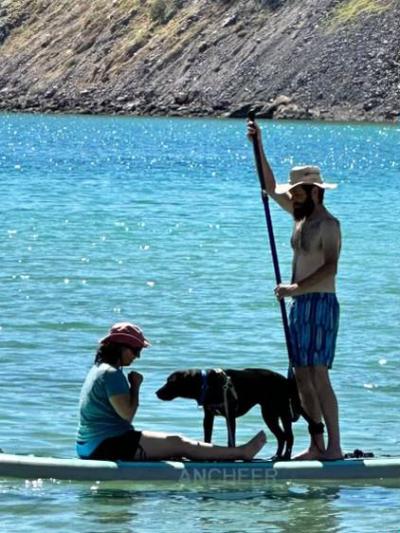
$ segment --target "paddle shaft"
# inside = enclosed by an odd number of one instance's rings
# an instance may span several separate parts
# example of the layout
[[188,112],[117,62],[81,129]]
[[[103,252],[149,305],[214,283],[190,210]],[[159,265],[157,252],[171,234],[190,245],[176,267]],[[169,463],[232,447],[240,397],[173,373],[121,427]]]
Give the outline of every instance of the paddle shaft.
[[[254,153],[258,176],[260,184],[267,226],[270,245],[277,286],[281,283],[281,277],[277,252],[274,235],[271,215],[269,205],[269,201],[267,193],[264,188],[264,178],[260,147],[256,133],[253,143]],[[292,344],[284,298],[279,300],[289,362],[289,381],[292,387],[292,393],[297,395],[297,387],[295,378],[292,372]],[[321,422],[317,422],[312,419],[304,409],[299,399],[299,412],[309,424],[309,431],[315,446],[319,448],[318,442],[316,440],[316,435],[322,433],[324,426]],[[248,116],[249,120],[253,122],[255,118],[254,112],[249,112]]]
[[[260,183],[262,200],[263,202],[268,234],[274,269],[275,274],[276,284],[278,285],[282,282],[277,251],[276,246],[270,210],[269,205],[269,201],[267,193],[264,188],[263,170],[260,149],[257,134],[253,141],[253,147],[259,181]],[[288,355],[289,361],[292,361],[292,347],[286,308],[284,300],[282,297],[279,301]],[[254,113],[249,112],[249,120],[254,121]]]

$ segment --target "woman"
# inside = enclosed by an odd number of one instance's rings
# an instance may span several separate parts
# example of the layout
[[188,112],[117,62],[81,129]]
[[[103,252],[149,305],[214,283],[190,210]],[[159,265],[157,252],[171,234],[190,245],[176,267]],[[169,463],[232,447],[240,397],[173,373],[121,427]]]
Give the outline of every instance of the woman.
[[250,460],[259,452],[266,442],[265,432],[261,431],[245,444],[237,447],[222,447],[207,443],[191,440],[182,436],[146,431],[136,431],[131,423],[139,406],[139,391],[143,378],[138,372],[131,371],[126,378],[122,370],[123,366],[128,366],[139,357],[142,349],[151,345],[137,325],[124,322],[115,324],[106,337],[101,340],[97,351],[94,365],[89,372],[83,385],[80,398],[80,420],[77,439],[77,452],[80,457],[86,459],[111,460],[161,460],[175,458],[186,458],[196,460]]

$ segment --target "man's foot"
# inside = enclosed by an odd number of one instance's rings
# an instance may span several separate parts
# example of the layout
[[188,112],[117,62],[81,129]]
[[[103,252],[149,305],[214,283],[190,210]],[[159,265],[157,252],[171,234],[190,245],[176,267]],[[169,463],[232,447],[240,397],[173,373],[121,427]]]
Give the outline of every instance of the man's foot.
[[263,447],[267,443],[267,439],[266,435],[264,431],[260,431],[251,439],[245,444],[241,447],[243,450],[243,460],[250,461]]
[[322,460],[331,461],[343,459],[344,455],[341,449],[330,449],[328,448],[322,455],[321,461]]
[[312,442],[309,447],[309,448],[298,454],[291,459],[293,460],[321,460],[326,452],[325,447],[322,436],[318,436],[319,442]]
[[309,448],[291,458],[293,459],[292,460],[298,461],[315,460],[322,460],[323,455],[324,455],[320,450],[311,448]]

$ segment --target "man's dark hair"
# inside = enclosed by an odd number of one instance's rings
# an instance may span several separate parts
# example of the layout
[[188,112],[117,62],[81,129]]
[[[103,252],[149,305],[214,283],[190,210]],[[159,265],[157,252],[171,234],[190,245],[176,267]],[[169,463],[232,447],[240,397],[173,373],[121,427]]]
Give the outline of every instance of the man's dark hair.
[[97,366],[104,362],[109,364],[112,366],[117,366],[122,358],[122,350],[124,349],[124,345],[119,344],[115,343],[109,343],[104,345],[100,345],[96,353],[95,358],[95,363]]
[[311,199],[311,193],[314,187],[315,188],[318,190],[318,198],[320,203],[322,204],[323,202],[324,196],[324,192],[326,192],[322,188],[312,184],[302,184],[302,187],[303,189],[306,193],[309,199],[310,197]]

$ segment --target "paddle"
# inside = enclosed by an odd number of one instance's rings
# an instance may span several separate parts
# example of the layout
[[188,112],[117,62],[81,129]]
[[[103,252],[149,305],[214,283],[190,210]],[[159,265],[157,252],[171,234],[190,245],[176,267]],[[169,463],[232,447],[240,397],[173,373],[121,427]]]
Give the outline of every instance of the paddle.
[[[273,228],[271,215],[269,205],[269,199],[267,193],[264,188],[263,172],[262,168],[260,148],[257,141],[257,137],[255,136],[253,143],[254,154],[256,163],[257,171],[261,189],[261,195],[263,203],[272,257],[275,275],[276,283],[278,285],[282,282]],[[279,300],[282,320],[283,324],[289,363],[292,359],[292,347],[288,321],[285,303],[283,298]],[[249,121],[254,122],[255,118],[255,113],[251,110],[248,114]]]
[[[324,425],[311,419],[302,406],[298,394],[296,381],[292,369],[292,344],[285,303],[283,297],[279,301],[289,362],[289,368],[288,377],[291,389],[292,397],[292,417],[293,421],[298,420],[300,413],[308,423],[309,427],[309,431],[313,439],[316,434],[322,433]],[[262,166],[260,148],[255,136],[253,143],[254,153],[261,190],[261,194],[264,207],[270,245],[272,256],[277,286],[282,282],[281,277],[278,258],[273,229],[268,196],[264,188],[263,170]],[[251,110],[248,114],[249,121],[254,122],[255,118],[255,112]]]

